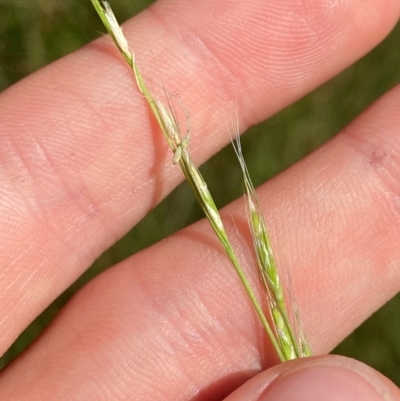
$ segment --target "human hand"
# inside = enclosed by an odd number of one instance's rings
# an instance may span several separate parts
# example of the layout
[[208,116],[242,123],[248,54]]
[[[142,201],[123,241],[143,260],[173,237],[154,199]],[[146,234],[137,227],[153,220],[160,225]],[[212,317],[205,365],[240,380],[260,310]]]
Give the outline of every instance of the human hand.
[[[34,345],[1,374],[0,400],[87,400],[112,399],[219,400],[231,393],[228,400],[287,399],[339,399],[340,392],[348,391],[341,399],[372,399],[374,392],[384,399],[400,399],[397,389],[365,366],[340,357],[325,356],[276,366],[252,378],[263,368],[270,368],[272,351],[263,342],[257,320],[235,275],[206,223],[201,221],[105,272],[80,291]],[[161,136],[153,129],[145,104],[132,85],[131,76],[109,40],[103,39],[28,78],[1,95],[1,221],[1,348],[4,352],[26,325],[90,265],[95,258],[153,208],[181,179]],[[196,4],[164,0],[126,25],[125,31],[141,61],[142,71],[150,70],[154,56],[163,68],[163,79],[172,88],[183,88],[180,92],[190,110],[193,126],[202,128],[192,135],[191,146],[198,161],[204,161],[229,141],[225,121],[231,117],[228,104],[238,104],[240,126],[246,128],[292,102],[346,67],[379,42],[396,22],[400,6],[397,1],[370,0],[361,5],[328,1],[306,6],[295,1],[277,5],[271,2],[203,2]],[[290,265],[305,328],[316,354],[325,353],[399,290],[397,200],[398,161],[399,89],[393,90],[369,109],[346,130],[303,161],[259,189],[259,196],[268,213],[269,228],[276,241],[276,250],[285,249],[285,261]],[[225,209],[226,215],[238,215],[243,208],[240,200]],[[146,59],[144,52],[151,42],[152,54]]]

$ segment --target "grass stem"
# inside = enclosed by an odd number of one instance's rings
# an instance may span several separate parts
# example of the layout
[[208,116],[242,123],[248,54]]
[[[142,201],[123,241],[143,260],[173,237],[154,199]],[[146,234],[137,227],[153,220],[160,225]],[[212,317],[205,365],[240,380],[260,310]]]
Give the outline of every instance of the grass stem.
[[225,251],[253,305],[255,310],[277,353],[278,357],[282,361],[302,356],[287,315],[281,286],[276,265],[273,258],[264,220],[244,161],[239,142],[235,148],[242,168],[250,213],[249,221],[261,276],[267,290],[270,312],[273,324],[272,328],[254,292],[234,251],[217,208],[205,181],[197,167],[192,162],[188,148],[189,134],[183,136],[172,106],[171,98],[166,94],[168,101],[167,107],[152,95],[145,83],[136,62],[134,53],[130,48],[126,39],[114,15],[108,2],[103,1],[101,5],[99,0],[91,0],[104,25],[124,58],[133,72],[139,90],[147,102],[165,138],[173,153],[173,164],[179,164],[197,199],[202,209]]

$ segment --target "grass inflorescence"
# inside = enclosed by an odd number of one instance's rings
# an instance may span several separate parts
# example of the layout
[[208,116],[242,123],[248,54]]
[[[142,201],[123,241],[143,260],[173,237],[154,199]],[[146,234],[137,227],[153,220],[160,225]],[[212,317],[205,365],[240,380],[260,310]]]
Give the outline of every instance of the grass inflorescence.
[[108,2],[96,0],[91,0],[104,25],[124,58],[132,70],[139,90],[148,104],[167,142],[173,153],[173,164],[179,164],[197,199],[212,228],[217,236],[249,297],[261,322],[271,341],[281,361],[311,355],[311,351],[301,331],[292,329],[286,308],[284,297],[284,293],[276,265],[262,212],[242,154],[238,138],[235,148],[243,173],[248,207],[248,219],[258,267],[261,279],[267,294],[269,314],[265,314],[260,302],[257,298],[253,289],[243,270],[230,241],[218,210],[205,181],[199,170],[192,161],[188,147],[189,141],[189,133],[182,134],[178,120],[169,102],[165,105],[148,90],[136,62],[135,55],[129,46],[120,26],[115,17]]

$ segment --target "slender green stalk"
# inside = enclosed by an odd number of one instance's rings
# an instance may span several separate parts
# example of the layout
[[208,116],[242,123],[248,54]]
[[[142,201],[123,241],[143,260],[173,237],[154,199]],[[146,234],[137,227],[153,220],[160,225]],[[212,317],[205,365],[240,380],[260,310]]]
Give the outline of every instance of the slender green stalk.
[[[103,23],[126,61],[132,70],[139,90],[146,100],[164,136],[174,155],[173,160],[174,164],[179,164],[197,199],[210,224],[222,245],[230,261],[234,267],[257,313],[261,322],[269,337],[281,361],[301,356],[301,354],[293,343],[295,339],[290,328],[288,319],[284,308],[283,293],[279,291],[271,292],[270,287],[275,288],[280,287],[279,280],[269,244],[268,239],[262,217],[255,197],[250,197],[252,206],[250,210],[251,216],[253,240],[255,240],[255,246],[263,259],[268,260],[269,266],[266,281],[271,281],[272,286],[267,287],[270,300],[270,308],[274,329],[272,329],[252,288],[242,268],[229,240],[218,210],[203,178],[199,170],[192,162],[188,148],[189,135],[183,137],[172,107],[166,107],[157,99],[149,91],[143,79],[135,60],[135,56],[128,43],[108,3],[104,1],[100,4],[99,0],[91,0]],[[244,174],[246,187],[255,193],[246,168]],[[242,157],[241,161],[242,169],[244,161]]]

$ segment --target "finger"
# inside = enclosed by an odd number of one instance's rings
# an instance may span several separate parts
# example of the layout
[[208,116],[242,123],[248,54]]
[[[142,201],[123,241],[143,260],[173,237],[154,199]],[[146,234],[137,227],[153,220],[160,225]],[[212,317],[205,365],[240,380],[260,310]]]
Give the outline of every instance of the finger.
[[400,391],[396,386],[376,371],[364,364],[349,358],[328,355],[322,357],[302,359],[279,365],[258,375],[246,383],[231,395],[227,397],[225,401],[286,401],[290,400],[305,401],[335,400],[348,401],[360,400],[371,401],[400,401]]
[[[23,398],[26,394],[39,399],[84,399],[86,392],[92,391],[94,400],[106,396],[116,400],[127,398],[134,388],[137,400],[158,399],[222,399],[256,373],[275,362],[271,349],[265,344],[258,321],[238,280],[206,222],[202,221],[166,240],[136,255],[98,277],[77,294],[50,328],[22,357],[5,372],[0,383],[5,395]],[[259,196],[266,211],[275,251],[281,266],[289,266],[304,327],[315,353],[326,353],[364,319],[400,289],[400,262],[397,184],[400,179],[399,164],[400,90],[399,86],[380,100],[342,133],[306,159],[260,188]],[[237,227],[244,226],[243,205],[239,200],[224,210],[225,216],[234,216]],[[255,274],[248,248],[235,238],[248,272]],[[236,232],[231,223],[231,235]]]
[[[102,40],[41,71],[3,94],[0,101],[3,118],[0,154],[2,163],[1,176],[2,276],[0,292],[1,311],[0,321],[5,328],[0,343],[0,352],[5,350],[27,324],[83,271],[98,255],[132,226],[182,178],[177,169],[173,169],[163,140],[153,128],[145,105],[134,87],[132,77],[109,42]],[[137,52],[138,59],[146,76],[158,75],[157,69],[149,66],[155,62],[163,68],[161,74],[169,89],[181,93],[192,116],[192,124],[198,134],[193,136],[192,148],[198,161],[204,160],[226,143],[225,117],[215,111],[225,110],[230,103],[238,103],[242,127],[251,124],[305,93],[359,57],[385,36],[397,19],[399,2],[391,0],[383,8],[378,0],[371,0],[358,4],[340,1],[330,8],[331,1],[305,7],[300,1],[286,2],[284,7],[260,0],[250,3],[205,1],[189,7],[186,2],[161,2],[128,24],[125,29]],[[208,12],[212,12],[214,19],[211,27]],[[153,55],[145,57],[150,45]],[[275,104],[266,109],[258,104]]]

